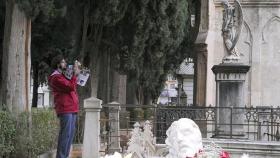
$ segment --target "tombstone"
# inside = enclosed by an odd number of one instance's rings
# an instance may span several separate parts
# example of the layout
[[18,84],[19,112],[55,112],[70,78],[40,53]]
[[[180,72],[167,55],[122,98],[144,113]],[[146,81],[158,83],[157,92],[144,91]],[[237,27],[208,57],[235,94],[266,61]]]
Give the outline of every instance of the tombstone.
[[243,15],[241,6],[238,0],[234,0],[234,7],[227,0],[223,0],[222,3],[224,7],[223,13],[223,17],[222,34],[224,42],[225,57],[223,59],[221,64],[212,66],[212,70],[215,74],[216,86],[216,105],[218,109],[217,118],[216,133],[215,137],[227,137],[225,138],[243,137],[245,136],[243,126],[245,117],[242,109],[245,105],[244,99],[244,91],[246,75],[250,68],[250,66],[240,63],[240,53],[235,46],[236,46],[243,24]]
[[224,137],[228,138],[241,137],[245,137],[243,125],[245,118],[244,111],[243,109],[245,105],[244,100],[244,91],[246,75],[250,67],[246,65],[236,64],[221,64],[219,65],[215,65],[212,69],[215,74],[216,78],[215,77],[216,83],[216,105],[218,109],[217,112],[217,124],[216,133],[215,137]]

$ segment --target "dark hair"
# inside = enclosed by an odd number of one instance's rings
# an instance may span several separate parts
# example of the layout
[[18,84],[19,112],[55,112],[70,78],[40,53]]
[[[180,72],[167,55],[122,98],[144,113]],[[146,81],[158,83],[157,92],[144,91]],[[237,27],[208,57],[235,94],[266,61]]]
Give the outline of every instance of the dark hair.
[[59,55],[55,56],[52,60],[51,65],[52,69],[56,69],[59,67],[57,65],[61,63],[61,61],[65,58],[61,55]]

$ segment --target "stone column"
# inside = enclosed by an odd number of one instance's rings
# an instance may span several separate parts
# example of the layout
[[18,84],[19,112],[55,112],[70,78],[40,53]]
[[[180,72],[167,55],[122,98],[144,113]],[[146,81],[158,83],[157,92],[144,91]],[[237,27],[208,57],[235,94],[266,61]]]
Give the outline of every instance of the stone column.
[[194,105],[202,106],[206,106],[206,87],[207,69],[207,45],[205,44],[196,44],[194,48],[195,52],[194,57],[195,55],[194,62],[195,65],[194,70]]
[[112,75],[113,77],[112,89],[112,93],[110,99],[112,101],[116,101],[120,103],[121,104],[126,104],[126,86],[127,76],[125,75],[123,75],[118,72],[114,71]]
[[85,158],[100,158],[100,113],[102,106],[101,107],[102,101],[96,98],[92,97],[85,100],[84,99],[85,119],[85,125],[83,142],[83,146],[82,157]]
[[[195,44],[194,49],[194,82],[193,99],[193,104],[197,106],[207,106],[206,103],[206,89],[207,69],[207,44],[201,43],[199,44]],[[196,122],[201,130],[202,136],[205,137],[207,136],[207,126],[206,121],[198,121],[200,122]]]
[[249,70],[250,66],[237,63],[232,63],[228,64],[213,65],[212,71],[215,73],[216,87],[216,105],[219,109],[218,108],[217,121],[218,125],[216,128],[218,137],[228,137],[232,138],[237,137],[244,137],[245,135],[243,127],[245,116],[244,110],[240,109],[245,107],[244,99],[244,87],[246,76],[246,74]]
[[109,120],[110,120],[109,124],[110,128],[109,145],[109,150],[108,148],[109,153],[119,152],[121,151],[120,142],[120,121],[119,123],[120,104],[117,102],[112,102],[110,103],[109,104]]

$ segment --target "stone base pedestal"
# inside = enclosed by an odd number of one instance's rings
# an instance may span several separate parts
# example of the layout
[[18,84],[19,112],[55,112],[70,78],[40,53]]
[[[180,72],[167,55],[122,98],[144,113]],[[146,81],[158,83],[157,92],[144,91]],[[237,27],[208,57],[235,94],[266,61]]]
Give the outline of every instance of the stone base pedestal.
[[212,70],[215,74],[216,86],[216,106],[218,107],[217,116],[217,124],[215,129],[216,131],[216,137],[235,138],[240,138],[245,136],[243,126],[245,118],[244,112],[242,108],[246,107],[245,106],[244,99],[244,89],[246,74],[249,70],[250,66],[236,63],[225,63],[213,66]]

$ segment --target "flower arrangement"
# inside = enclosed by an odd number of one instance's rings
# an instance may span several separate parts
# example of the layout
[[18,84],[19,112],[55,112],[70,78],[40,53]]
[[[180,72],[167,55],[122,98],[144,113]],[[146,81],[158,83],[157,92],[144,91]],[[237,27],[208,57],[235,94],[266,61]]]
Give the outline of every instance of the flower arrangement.
[[203,150],[200,150],[197,155],[193,158],[230,158],[230,154],[226,151],[224,151],[221,147],[217,145],[213,142],[211,144],[204,146]]

